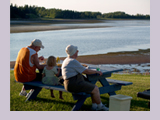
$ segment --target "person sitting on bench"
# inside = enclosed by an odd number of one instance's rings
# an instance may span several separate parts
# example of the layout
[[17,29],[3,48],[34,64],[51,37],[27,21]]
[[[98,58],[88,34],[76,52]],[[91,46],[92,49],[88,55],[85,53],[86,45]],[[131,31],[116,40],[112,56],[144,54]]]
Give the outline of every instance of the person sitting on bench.
[[[61,85],[60,81],[59,83],[60,79],[58,77],[60,73],[60,69],[59,67],[57,71],[56,62],[56,58],[53,56],[49,56],[47,60],[47,65],[48,66],[44,67],[42,74],[42,83],[48,85]],[[60,94],[59,98],[63,100],[62,93],[62,91],[59,91],[59,96]],[[49,90],[51,91],[51,97],[54,98],[55,98],[54,94],[53,93],[53,89]]]
[[[19,52],[18,51],[18,55],[15,63],[14,70],[14,74],[16,81],[21,82],[39,81],[43,80],[42,79],[42,75],[41,73],[43,69],[46,65],[41,65],[39,64],[39,60],[44,60],[44,57],[43,56],[39,57],[38,56],[37,52],[41,50],[41,48],[45,48],[44,47],[42,44],[41,40],[37,39],[34,39],[29,46],[21,48]],[[23,86],[21,91],[19,95],[24,96],[28,95],[27,94],[27,92],[25,90],[24,86]],[[36,73],[36,69],[39,69],[40,73]]]
[[85,92],[89,94],[91,94],[92,104],[92,110],[103,110],[108,111],[109,109],[102,104],[100,97],[99,89],[96,85],[84,80],[82,73],[87,74],[92,74],[99,73],[97,74],[102,75],[102,72],[100,71],[96,71],[89,69],[88,69],[80,64],[80,62],[75,59],[78,57],[78,53],[77,46],[72,45],[68,45],[66,48],[66,52],[68,56],[63,62],[62,65],[62,76],[64,80],[64,87],[67,91],[75,93],[81,92]]

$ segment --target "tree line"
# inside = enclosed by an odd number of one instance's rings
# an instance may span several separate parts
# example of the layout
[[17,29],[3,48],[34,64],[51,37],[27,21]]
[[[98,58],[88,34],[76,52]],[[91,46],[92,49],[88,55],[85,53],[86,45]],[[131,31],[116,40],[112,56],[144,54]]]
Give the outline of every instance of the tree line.
[[141,15],[143,14],[131,15],[124,13],[126,12],[116,11],[118,12],[105,13],[103,14],[99,12],[91,12],[89,11],[81,12],[69,10],[64,10],[52,8],[53,9],[47,9],[44,7],[38,7],[34,5],[32,6],[24,5],[26,6],[22,6],[12,5],[11,3],[10,8],[10,18],[12,19],[19,18],[24,19],[41,18],[52,18],[71,19],[106,19],[110,18],[121,19],[150,19],[150,15]]

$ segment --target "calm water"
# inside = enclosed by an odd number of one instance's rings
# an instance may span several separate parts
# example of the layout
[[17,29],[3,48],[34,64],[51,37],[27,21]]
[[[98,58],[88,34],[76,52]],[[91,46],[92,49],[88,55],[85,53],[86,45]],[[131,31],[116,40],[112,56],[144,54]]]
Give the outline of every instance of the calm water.
[[[61,30],[47,31],[36,32],[18,33],[11,33],[10,36],[10,61],[15,61],[17,56],[18,51],[23,47],[29,45],[31,41],[35,38],[41,39],[45,48],[40,51],[39,50],[39,55],[43,55],[46,58],[51,55],[62,57],[66,57],[65,48],[67,45],[72,44],[78,46],[79,51],[79,55],[101,54],[110,52],[125,51],[129,51],[141,49],[145,49],[150,48],[150,21],[148,20],[122,20],[118,21],[114,20],[115,21],[106,21],[103,23],[80,24],[59,24],[57,25],[66,26],[79,26],[77,25],[86,26],[92,26],[96,25],[103,26],[114,26],[112,27],[104,28],[100,28],[78,29]],[[54,26],[56,25],[58,24],[54,24]]]

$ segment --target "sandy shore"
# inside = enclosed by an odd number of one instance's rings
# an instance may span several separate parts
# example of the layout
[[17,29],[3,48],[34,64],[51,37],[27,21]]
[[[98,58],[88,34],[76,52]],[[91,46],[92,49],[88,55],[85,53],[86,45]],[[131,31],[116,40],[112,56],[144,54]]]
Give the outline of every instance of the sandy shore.
[[119,53],[114,53],[104,54],[96,55],[80,56],[77,58],[77,60],[83,63],[94,64],[135,64],[150,63],[150,56],[149,52],[148,54],[139,54],[141,53],[136,54],[133,52],[126,52],[122,53],[118,52]]
[[[77,60],[82,63],[93,64],[137,64],[150,63],[150,49],[146,49],[146,50],[133,51],[129,52],[119,52],[103,54],[95,55],[78,56]],[[14,67],[15,61],[11,61],[10,64],[10,68],[13,68]],[[66,58],[64,57],[62,57],[59,59],[63,60]],[[46,62],[46,59],[45,60]]]
[[23,25],[21,26],[11,26],[10,29],[10,33],[14,33],[27,32],[32,32],[41,31],[56,30],[72,29],[76,29],[91,28],[100,28],[109,27],[107,26],[43,26],[45,25],[39,26],[33,26],[35,25],[29,26]]
[[[11,21],[10,26],[10,33],[28,32],[44,31],[51,30],[58,30],[71,29],[75,29],[92,28],[99,28],[110,27],[108,26],[83,26],[79,23],[99,23],[104,21],[102,20],[49,20],[47,21]],[[65,26],[66,22],[68,24],[80,24],[78,25],[73,25],[75,26],[69,25]],[[59,24],[61,24],[61,26],[57,26]],[[54,25],[55,23],[56,25],[55,27]],[[65,25],[62,25],[63,24]]]

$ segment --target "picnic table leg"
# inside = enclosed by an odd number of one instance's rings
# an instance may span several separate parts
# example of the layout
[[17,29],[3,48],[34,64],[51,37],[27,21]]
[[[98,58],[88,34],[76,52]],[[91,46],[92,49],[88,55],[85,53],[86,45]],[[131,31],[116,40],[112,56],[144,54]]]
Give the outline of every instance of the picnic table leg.
[[[99,80],[102,85],[103,86],[108,87],[106,86],[110,86],[110,85],[106,79],[107,78],[103,78]],[[114,91],[112,92],[107,93],[111,96],[112,95],[116,95],[116,93]]]
[[72,111],[78,111],[80,109],[87,97],[88,96],[83,95],[85,96],[83,96],[79,99],[78,100],[74,106],[73,105]]
[[31,91],[31,92],[27,97],[26,101],[30,100],[35,99],[41,90],[43,88],[37,87],[36,88]]

